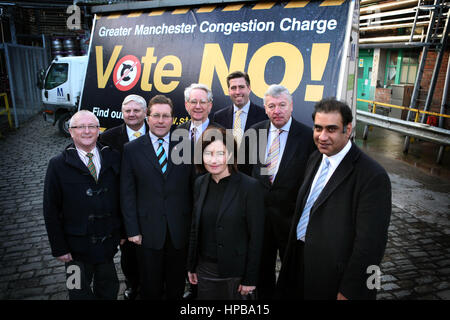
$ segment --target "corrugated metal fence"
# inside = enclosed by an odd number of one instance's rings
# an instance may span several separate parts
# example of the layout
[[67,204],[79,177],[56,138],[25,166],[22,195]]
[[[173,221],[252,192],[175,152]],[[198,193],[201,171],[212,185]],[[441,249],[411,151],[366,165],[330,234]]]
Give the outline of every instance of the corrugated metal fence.
[[42,102],[39,88],[37,86],[37,77],[39,70],[47,67],[48,63],[45,50],[44,48],[4,43],[0,48],[4,50],[9,78],[10,93],[11,99],[11,107],[16,128],[18,128],[20,123],[28,119],[39,112],[42,108]]

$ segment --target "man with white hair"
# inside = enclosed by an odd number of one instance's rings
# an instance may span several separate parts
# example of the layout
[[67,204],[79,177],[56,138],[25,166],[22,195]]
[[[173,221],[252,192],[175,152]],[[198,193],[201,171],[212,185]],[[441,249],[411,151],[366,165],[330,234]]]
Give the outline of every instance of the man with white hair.
[[[147,104],[145,100],[142,96],[132,94],[125,97],[122,104],[122,112],[124,123],[118,126],[109,129],[100,135],[99,139],[100,143],[107,145],[116,150],[122,155],[124,144],[148,133],[149,129],[147,122],[145,121],[147,112]],[[121,265],[125,278],[126,288],[124,292],[124,300],[134,300],[138,294],[139,288],[139,273],[136,249],[136,245],[128,240],[120,246],[121,254]]]
[[[120,158],[119,154],[110,148],[97,143],[99,132],[99,120],[91,111],[81,110],[73,115],[69,123],[69,129],[73,142],[60,154],[50,160],[45,179],[43,209],[47,231],[52,253],[58,260],[65,263],[67,275],[67,287],[69,291],[69,299],[117,299],[119,284],[113,258],[120,240],[122,223],[120,212],[119,195],[119,180]],[[90,288],[93,281],[93,289]]]
[[222,127],[218,124],[210,121],[208,117],[211,111],[212,107],[213,95],[211,90],[206,85],[197,83],[193,83],[184,90],[185,106],[186,110],[192,119],[179,125],[176,129],[184,129],[189,130],[189,138],[194,144],[209,125],[212,125]]
[[125,97],[123,101],[121,110],[123,115],[124,123],[115,127],[110,128],[100,135],[99,141],[103,144],[105,144],[116,150],[122,154],[124,144],[137,138],[147,133],[148,131],[148,125],[145,120],[147,112],[147,104],[145,100],[142,96],[132,94]]

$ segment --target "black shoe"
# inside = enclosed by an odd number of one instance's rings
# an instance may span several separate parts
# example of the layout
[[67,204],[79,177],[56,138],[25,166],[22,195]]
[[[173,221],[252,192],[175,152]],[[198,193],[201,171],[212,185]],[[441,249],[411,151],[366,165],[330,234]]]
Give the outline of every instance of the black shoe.
[[124,292],[124,299],[127,300],[135,300],[138,293],[138,290],[131,287],[128,287]]

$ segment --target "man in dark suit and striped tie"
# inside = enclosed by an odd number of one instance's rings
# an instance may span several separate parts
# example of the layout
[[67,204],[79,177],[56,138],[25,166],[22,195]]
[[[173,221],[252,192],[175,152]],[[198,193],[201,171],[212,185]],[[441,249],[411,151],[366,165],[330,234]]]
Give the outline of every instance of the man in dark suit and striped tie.
[[125,145],[122,159],[121,182],[121,206],[128,240],[138,245],[138,258],[141,274],[141,299],[159,300],[164,298],[172,300],[181,299],[184,291],[185,277],[185,267],[192,208],[192,192],[193,172],[191,164],[184,164],[174,165],[170,156],[176,142],[170,142],[170,130],[173,119],[173,105],[170,99],[162,95],[158,95],[149,100],[147,115],[148,115],[149,133]]

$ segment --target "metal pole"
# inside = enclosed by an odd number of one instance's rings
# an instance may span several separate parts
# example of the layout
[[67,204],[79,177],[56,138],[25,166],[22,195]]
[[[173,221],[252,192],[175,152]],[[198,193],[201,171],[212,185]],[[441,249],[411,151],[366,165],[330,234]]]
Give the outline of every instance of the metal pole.
[[[420,82],[421,82],[426,59],[429,47],[428,44],[430,40],[433,29],[435,22],[435,10],[433,10],[431,14],[430,20],[425,41],[426,43],[422,50],[422,54],[418,69],[418,71],[415,82],[411,100],[409,108],[415,108],[416,101],[418,97],[420,86]],[[404,146],[403,151],[405,154],[408,152],[410,139],[409,136],[405,136]],[[412,113],[409,109],[406,119],[408,122],[410,119]],[[434,0],[434,6],[437,6],[442,1],[438,0]]]
[[[444,84],[443,94],[442,99],[440,111],[441,114],[445,114],[446,109],[447,105],[447,99],[450,87],[450,52],[448,58],[448,63],[447,67],[446,76]],[[439,117],[439,127],[443,128],[444,124],[444,117]]]
[[[442,38],[439,46],[437,46],[438,55],[437,55],[428,92],[424,108],[424,111],[428,111],[430,108],[439,72],[442,62],[442,60],[446,45],[447,41],[449,23],[449,17],[447,16],[444,29]],[[422,115],[421,123],[425,123],[426,118],[426,114]]]
[[413,41],[413,37],[416,26],[417,20],[419,14],[420,8],[419,10],[420,5],[420,1],[422,0],[418,0],[416,11],[415,17],[414,20],[413,26],[411,30],[411,33],[409,42],[412,42]]
[[[450,53],[448,57],[448,62],[445,81],[440,111],[441,114],[444,114],[445,110],[447,106],[447,100],[450,84]],[[438,164],[442,163],[443,155],[444,157],[445,146],[441,145],[439,149],[438,155],[436,161]],[[439,127],[443,129],[444,123],[444,117],[439,117]]]
[[7,68],[9,81],[10,87],[11,96],[12,100],[12,104],[14,112],[15,127],[18,128],[19,124],[17,115],[16,104],[14,87],[13,80],[13,74],[11,66],[11,62],[8,49],[9,45],[8,43],[5,43],[5,52]]

